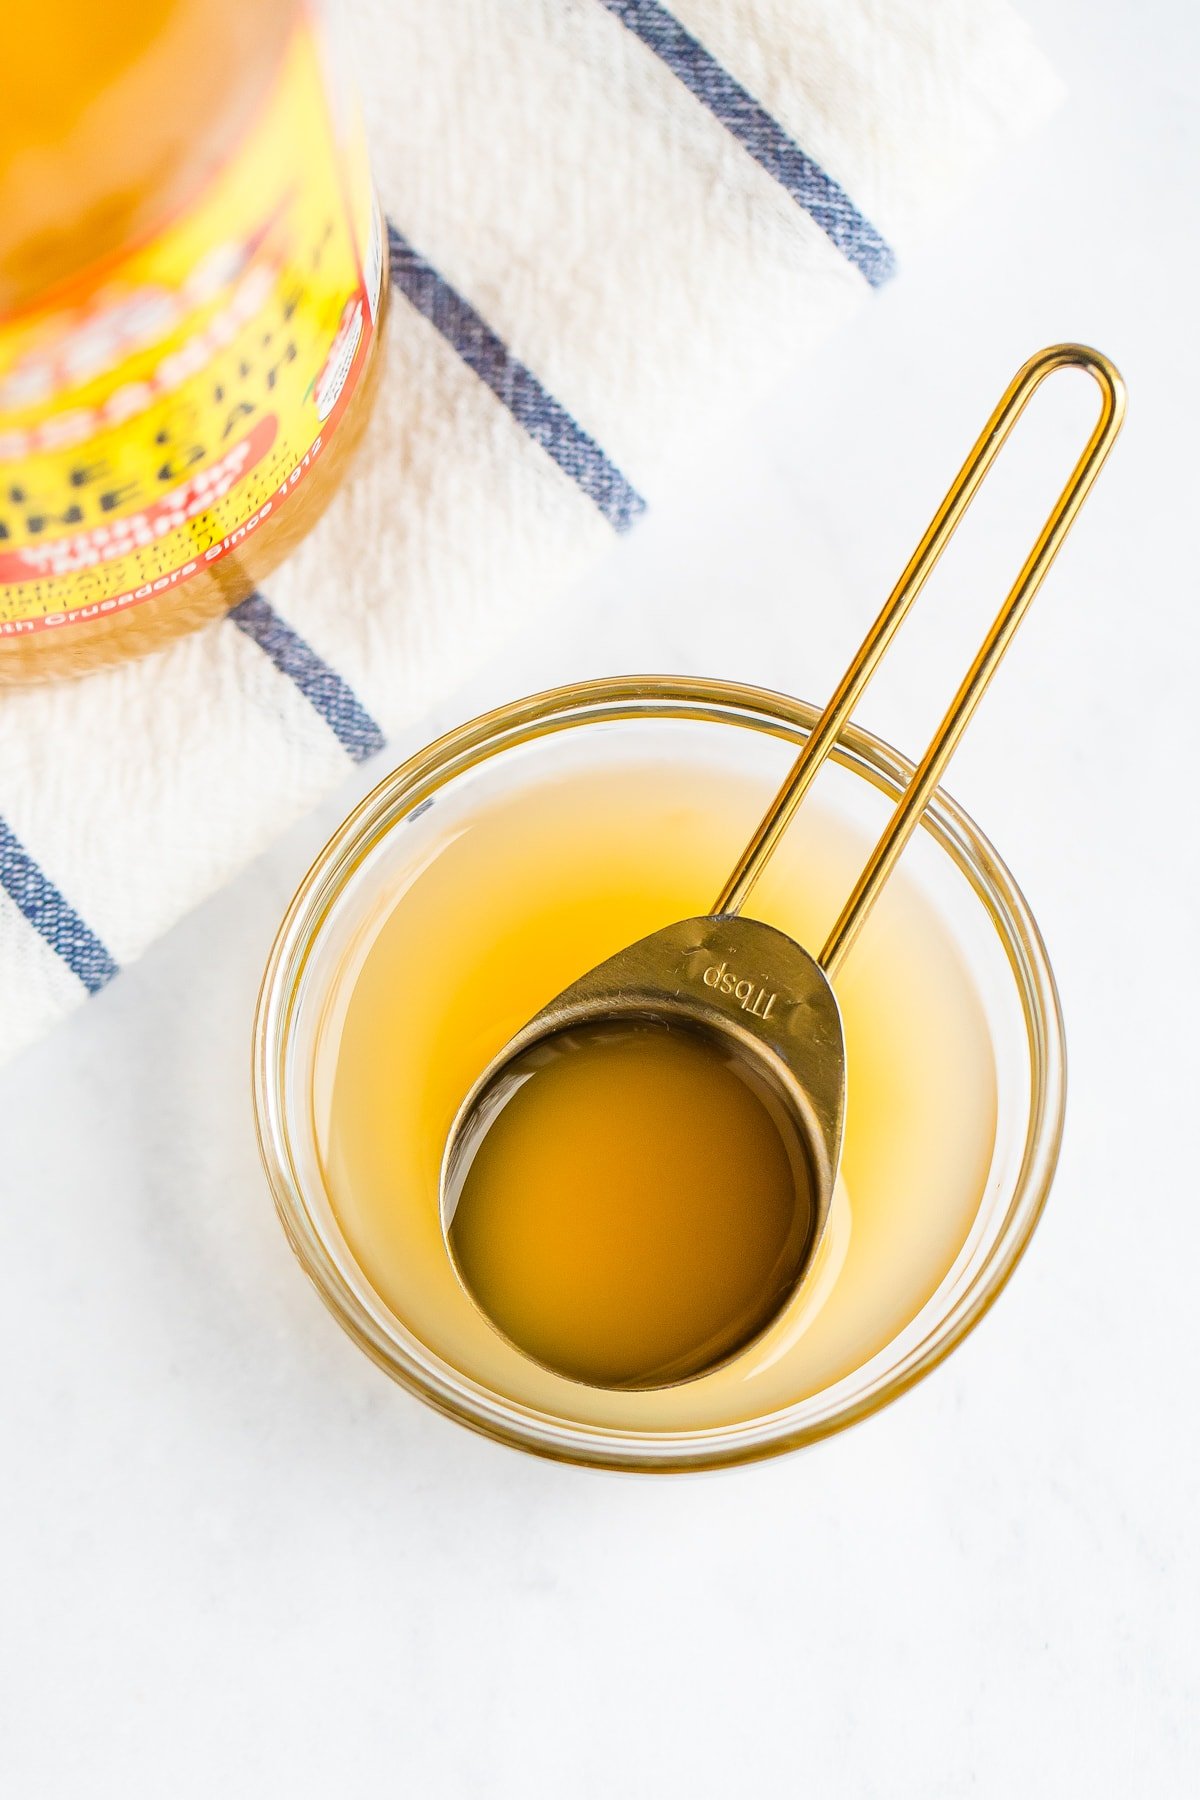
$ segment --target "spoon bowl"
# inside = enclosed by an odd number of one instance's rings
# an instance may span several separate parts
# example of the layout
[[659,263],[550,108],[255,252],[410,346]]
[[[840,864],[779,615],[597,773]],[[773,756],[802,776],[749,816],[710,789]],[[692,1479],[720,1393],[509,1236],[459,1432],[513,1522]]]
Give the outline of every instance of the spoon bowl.
[[[459,1278],[474,1298],[472,1284],[454,1247],[453,1220],[475,1157],[541,1047],[585,1026],[618,1021],[640,1022],[695,1032],[746,1067],[774,1099],[773,1116],[785,1140],[805,1221],[802,1237],[792,1243],[773,1303],[755,1318],[751,1330],[722,1341],[719,1354],[687,1358],[674,1367],[672,1379],[687,1379],[729,1360],[768,1328],[799,1285],[827,1226],[840,1159],[845,1109],[845,1046],[839,1006],[827,977],[812,956],[783,932],[758,920],[730,915],[698,917],[672,924],[627,947],[589,971],[543,1007],[485,1068],[462,1102],[447,1139],[440,1182],[442,1229]],[[661,1372],[646,1385],[664,1385]]]

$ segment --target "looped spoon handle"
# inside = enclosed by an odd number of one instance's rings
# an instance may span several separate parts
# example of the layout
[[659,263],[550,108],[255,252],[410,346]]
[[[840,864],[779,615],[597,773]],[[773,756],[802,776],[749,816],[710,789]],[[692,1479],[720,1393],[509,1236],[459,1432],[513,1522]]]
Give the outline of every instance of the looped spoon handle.
[[1106,458],[1124,419],[1126,389],[1116,368],[1102,353],[1078,344],[1062,344],[1042,350],[1016,372],[938,510],[713,907],[714,915],[738,915],[809,787],[1016,422],[1040,384],[1059,367],[1078,367],[1091,375],[1101,392],[1101,411],[1092,432],[976,656],[821,951],[818,963],[830,977],[842,962],[929,801],[965,729]]

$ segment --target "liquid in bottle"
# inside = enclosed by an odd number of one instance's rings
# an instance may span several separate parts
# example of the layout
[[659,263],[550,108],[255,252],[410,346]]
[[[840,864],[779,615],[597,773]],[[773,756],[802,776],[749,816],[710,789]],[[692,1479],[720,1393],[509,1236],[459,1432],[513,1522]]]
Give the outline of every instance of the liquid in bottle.
[[383,269],[381,228],[356,112],[335,89],[318,19],[300,0],[124,0],[115,8],[67,0],[11,8],[3,44],[7,79],[0,149],[0,682],[79,672],[152,647],[241,601],[313,524],[341,477],[373,394]]

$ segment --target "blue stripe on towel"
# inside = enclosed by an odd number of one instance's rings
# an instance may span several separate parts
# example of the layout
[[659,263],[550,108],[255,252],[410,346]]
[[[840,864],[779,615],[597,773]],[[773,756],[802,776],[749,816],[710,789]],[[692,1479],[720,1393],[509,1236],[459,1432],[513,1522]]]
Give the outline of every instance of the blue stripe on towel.
[[390,221],[388,227],[390,270],[393,283],[446,340],[563,471],[587,495],[616,530],[625,531],[645,509],[645,502],[591,437],[512,352],[472,306],[414,249]]
[[655,54],[787,192],[805,210],[872,286],[879,286],[895,272],[894,252],[842,189],[658,0],[601,0],[604,5]]
[[281,616],[260,593],[256,592],[230,610],[229,619],[259,646],[279,671],[291,679],[331,730],[351,758],[360,762],[384,746],[384,734],[342,677],[324,661]]
[[96,993],[118,972],[118,963],[29,854],[4,819],[0,817],[0,882],[27,920],[74,973],[89,993]]

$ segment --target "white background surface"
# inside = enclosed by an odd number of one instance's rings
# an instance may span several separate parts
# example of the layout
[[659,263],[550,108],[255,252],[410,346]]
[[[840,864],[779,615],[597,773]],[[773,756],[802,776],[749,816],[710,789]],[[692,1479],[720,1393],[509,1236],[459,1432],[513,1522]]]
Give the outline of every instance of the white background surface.
[[[1026,11],[1073,93],[1067,107],[823,357],[723,442],[699,442],[673,493],[592,581],[389,754],[388,763],[482,706],[571,677],[641,668],[723,673],[824,697],[1008,374],[1037,344],[1067,335],[1096,341],[1122,365],[1132,392],[1126,435],[957,762],[950,785],[994,838],[1027,890],[1057,964],[1072,1056],[1068,1135],[1050,1211],[1002,1304],[947,1365],[890,1411],[826,1445],[748,1472],[656,1482],[562,1470],[473,1439],[392,1387],[341,1335],[290,1260],[258,1169],[247,1096],[247,1037],[257,979],[278,916],[311,855],[381,761],[0,1080],[0,1785],[12,1796],[139,1795],[692,1796],[794,1792],[857,1797],[1190,1795],[1200,1790],[1197,1509],[1196,858],[1189,778],[1197,756],[1194,518],[1199,34],[1192,0],[1027,0]],[[1091,394],[1048,395],[861,716],[903,748],[918,749],[1078,434]]]

